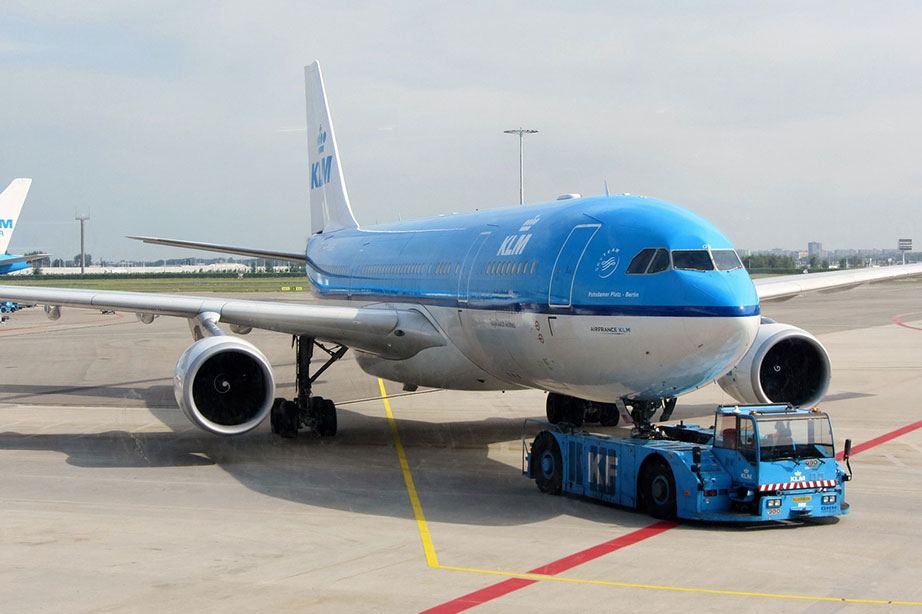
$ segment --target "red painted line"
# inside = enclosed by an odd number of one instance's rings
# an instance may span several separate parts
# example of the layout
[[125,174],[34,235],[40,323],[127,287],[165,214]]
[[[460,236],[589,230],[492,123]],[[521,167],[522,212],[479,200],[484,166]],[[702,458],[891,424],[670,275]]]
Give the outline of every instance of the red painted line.
[[[860,444],[854,445],[851,450],[851,456],[892,440],[908,433],[922,428],[922,421],[920,421],[906,426],[868,441]],[[844,451],[840,451],[836,456],[837,460],[843,460],[844,455]]]
[[538,582],[538,580],[519,578],[511,578],[427,610],[420,614],[454,614],[477,606]]
[[922,331],[922,328],[906,324],[901,320],[907,316],[912,316],[919,315],[920,312],[913,312],[911,313],[901,314],[892,316],[892,322],[897,325],[905,328],[913,330]]
[[585,550],[532,570],[528,573],[547,575],[555,575],[605,555],[662,533],[677,526],[677,522],[661,521],[652,525]]
[[[667,521],[661,521],[652,525],[531,570],[529,574],[555,575],[583,564],[620,549],[627,547],[676,527],[678,523]],[[452,614],[472,608],[538,582],[536,579],[512,578],[424,611],[422,614]]]
[[[573,568],[615,551],[655,536],[678,526],[675,522],[661,521],[652,525],[531,570],[529,574],[555,575]],[[539,580],[522,578],[511,578],[488,587],[468,594],[425,611],[420,614],[453,614],[470,609],[536,583]],[[851,454],[854,455],[892,440],[908,433],[922,428],[922,420],[852,447]],[[837,460],[843,460],[843,451],[837,454]],[[893,321],[898,323],[895,316]]]

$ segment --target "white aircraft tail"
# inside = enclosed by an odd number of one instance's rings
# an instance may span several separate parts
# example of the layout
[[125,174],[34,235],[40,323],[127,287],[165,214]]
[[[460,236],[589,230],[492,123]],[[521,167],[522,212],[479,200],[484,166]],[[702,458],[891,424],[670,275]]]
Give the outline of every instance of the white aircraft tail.
[[0,253],[5,255],[24,202],[32,182],[30,178],[16,178],[9,185],[0,195]]
[[358,225],[353,214],[346,189],[337,146],[319,64],[317,61],[305,67],[305,73],[307,108],[307,127],[310,173],[311,230],[313,235],[320,232],[330,232],[346,228],[356,228]]

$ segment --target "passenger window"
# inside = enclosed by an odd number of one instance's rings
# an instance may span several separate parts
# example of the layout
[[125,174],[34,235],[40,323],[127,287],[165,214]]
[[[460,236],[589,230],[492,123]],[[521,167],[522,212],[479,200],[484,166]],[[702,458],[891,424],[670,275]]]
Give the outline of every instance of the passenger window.
[[714,270],[714,265],[709,252],[706,250],[676,250],[672,252],[673,267],[676,269],[687,270],[709,271]]
[[633,258],[626,271],[626,274],[644,274],[648,266],[656,251],[654,248],[647,248],[642,250]]
[[670,264],[670,260],[668,252],[666,249],[657,249],[650,265],[646,272],[649,274],[654,274],[668,270]]

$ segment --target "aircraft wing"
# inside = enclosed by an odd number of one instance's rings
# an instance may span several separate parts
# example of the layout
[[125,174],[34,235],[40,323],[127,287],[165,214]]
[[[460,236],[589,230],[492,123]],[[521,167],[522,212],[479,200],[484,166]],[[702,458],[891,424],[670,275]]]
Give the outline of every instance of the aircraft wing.
[[207,313],[210,319],[228,324],[307,336],[336,343],[391,359],[409,358],[425,348],[447,345],[445,338],[423,313],[413,308],[400,309],[382,306],[344,307],[147,293],[19,286],[0,286],[0,300],[37,303],[52,306],[118,310],[146,314],[193,318]]
[[0,256],[0,265],[4,265],[22,262],[31,262],[50,257],[50,254],[43,254],[34,254],[22,256]]
[[760,301],[785,300],[806,292],[833,292],[851,289],[863,284],[922,275],[922,264],[910,264],[845,270],[808,274],[760,278],[753,279]]
[[306,260],[306,253],[298,253],[263,250],[224,245],[189,241],[159,238],[138,236],[128,236],[127,238],[138,240],[146,243],[191,249],[233,254],[242,256],[287,261],[304,264]]

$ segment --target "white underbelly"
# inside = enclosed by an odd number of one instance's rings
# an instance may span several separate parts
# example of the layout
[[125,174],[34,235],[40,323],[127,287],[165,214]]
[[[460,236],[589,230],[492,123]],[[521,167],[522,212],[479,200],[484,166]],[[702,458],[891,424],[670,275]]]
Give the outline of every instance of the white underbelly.
[[559,315],[429,307],[430,312],[458,349],[478,367],[500,379],[522,386],[541,388],[592,400],[609,401],[621,398],[655,399],[678,395],[708,383],[736,364],[752,343],[759,325],[760,316],[727,318],[715,317],[643,317]]

